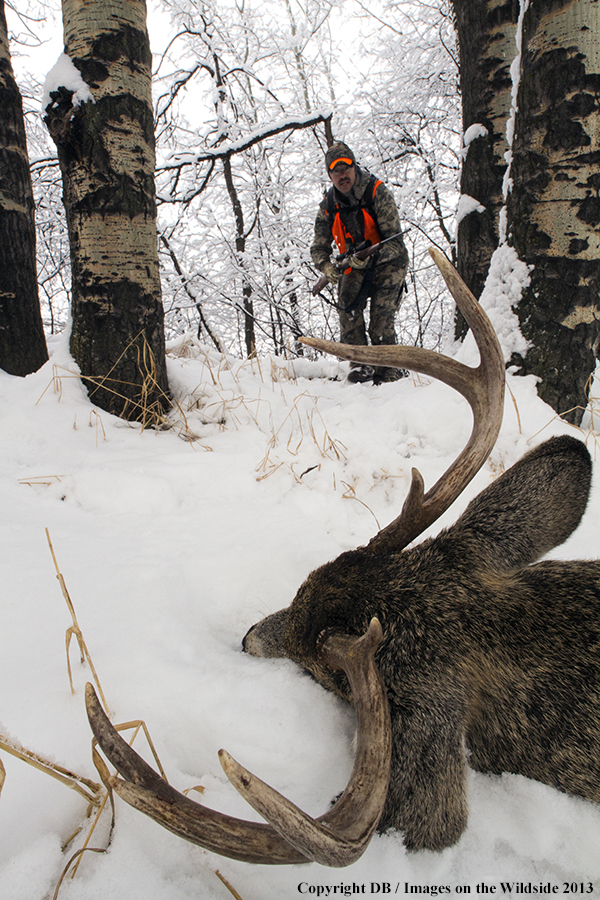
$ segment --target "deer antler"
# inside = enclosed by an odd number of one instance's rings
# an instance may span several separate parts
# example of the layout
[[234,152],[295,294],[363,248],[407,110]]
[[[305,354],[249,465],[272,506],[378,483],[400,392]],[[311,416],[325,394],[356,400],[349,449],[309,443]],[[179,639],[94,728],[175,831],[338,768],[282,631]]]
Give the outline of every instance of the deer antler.
[[377,366],[388,366],[406,368],[434,377],[461,393],[470,404],[473,414],[473,427],[469,441],[457,458],[425,495],[422,475],[413,467],[411,486],[400,515],[369,542],[372,549],[403,549],[446,511],[482,466],[494,445],[500,429],[503,413],[505,375],[503,354],[492,326],[481,306],[443,254],[431,247],[429,252],[440,270],[451,293],[472,331],[480,353],[480,365],[475,369],[443,355],[422,348],[398,346],[384,346],[372,347],[347,345],[310,338],[300,338],[303,343],[346,360]]
[[270,825],[237,819],[202,806],[179,793],[158,775],[118,734],[105,714],[91,685],[86,686],[86,703],[89,721],[99,746],[125,780],[108,775],[103,764],[97,765],[105,783],[127,802],[182,838],[225,856],[251,863],[279,864],[315,861],[328,866],[341,867],[355,862],[364,852],[381,817],[389,783],[391,756],[391,732],[388,701],[374,659],[375,652],[382,639],[381,625],[374,618],[364,636],[358,638],[334,634],[325,639],[320,651],[323,658],[333,669],[344,669],[349,679],[357,715],[358,741],[355,763],[347,788],[329,812],[317,819],[312,818],[242,767],[224,750],[219,751],[220,762],[230,781]]

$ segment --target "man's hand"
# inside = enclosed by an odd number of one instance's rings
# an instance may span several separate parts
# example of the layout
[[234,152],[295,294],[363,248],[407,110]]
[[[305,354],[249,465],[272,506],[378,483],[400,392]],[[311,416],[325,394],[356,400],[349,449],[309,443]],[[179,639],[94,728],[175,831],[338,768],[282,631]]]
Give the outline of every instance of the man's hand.
[[324,267],[323,272],[331,284],[338,284],[342,277],[342,271],[335,266],[332,262],[328,262]]

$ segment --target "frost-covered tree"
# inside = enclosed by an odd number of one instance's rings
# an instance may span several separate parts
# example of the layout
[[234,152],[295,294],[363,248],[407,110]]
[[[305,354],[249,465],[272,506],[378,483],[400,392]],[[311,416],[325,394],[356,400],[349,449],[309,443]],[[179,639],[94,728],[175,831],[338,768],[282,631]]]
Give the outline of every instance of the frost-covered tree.
[[[156,76],[158,137],[161,148],[159,171],[159,198],[168,327],[185,329],[199,316],[199,328],[224,346],[251,354],[259,345],[283,353],[290,339],[304,331],[311,310],[297,300],[300,291],[308,299],[308,254],[314,210],[318,201],[321,149],[326,143],[327,112],[318,107],[319,95],[332,99],[326,66],[315,64],[322,54],[321,33],[331,4],[312,2],[304,8],[286,2],[283,17],[280,4],[204,3],[169,0],[176,32],[162,59]],[[306,196],[312,187],[312,206]]]
[[34,206],[21,95],[14,76],[10,55],[4,0],[0,0],[0,367],[11,374],[23,376],[35,371],[48,359],[38,295],[36,264],[36,242]]
[[526,354],[512,359],[522,373],[538,375],[538,394],[568,421],[578,424],[588,403],[589,383],[597,361],[600,335],[600,55],[598,51],[600,8],[596,0],[530,0],[523,17],[520,75],[518,85],[508,213],[509,240],[523,260],[531,266],[530,281],[516,310],[523,335],[531,344]]
[[394,193],[406,231],[405,240],[410,253],[408,293],[400,309],[398,328],[402,342],[436,347],[446,338],[453,308],[446,301],[447,294],[426,249],[433,244],[443,250],[451,259],[456,260],[456,236],[455,231],[460,169],[460,103],[454,29],[450,3],[445,0],[411,0],[405,3],[385,2],[377,13],[377,6],[357,4],[361,14],[365,78],[359,96],[350,106],[344,122],[347,140],[355,146],[362,161],[382,178]]
[[[468,137],[461,189],[477,205],[459,228],[458,266],[476,293],[480,290],[490,257],[499,235],[506,238],[530,270],[529,283],[515,309],[528,349],[509,360],[520,373],[537,375],[539,395],[568,421],[578,424],[587,405],[590,382],[598,357],[600,265],[598,229],[600,217],[598,162],[599,157],[600,109],[598,98],[600,63],[597,47],[600,13],[595,0],[527,0],[499,3],[486,0],[453,0],[459,36],[464,123]],[[506,201],[506,219],[501,222],[498,211]],[[499,189],[504,178],[503,200]]]
[[63,181],[63,193],[71,252],[72,282],[72,316],[71,351],[94,403],[121,416],[150,423],[169,406],[156,228],[154,128],[151,93],[151,61],[144,0],[90,0],[84,4],[62,0],[66,55],[53,74],[45,120],[57,146]]
[[19,15],[13,6],[6,6],[11,38],[18,50],[13,62],[17,69],[17,79],[22,99],[35,211],[38,286],[43,325],[47,335],[55,335],[64,329],[69,319],[71,277],[68,239],[64,207],[62,200],[62,184],[56,148],[43,121],[42,102],[44,91],[44,80],[48,67],[38,61],[39,54],[44,52],[48,35],[58,31],[61,13],[59,0],[29,0],[19,6]]
[[[498,245],[500,212],[505,203],[503,185],[507,164],[506,154],[509,149],[506,132],[512,105],[512,89],[511,66],[516,54],[516,34],[519,11],[519,0],[453,0],[458,43],[464,146],[461,176],[461,207],[457,236],[457,266],[459,273],[476,297],[480,296],[486,279],[492,255]],[[458,336],[463,336],[466,330],[464,320],[459,316]]]

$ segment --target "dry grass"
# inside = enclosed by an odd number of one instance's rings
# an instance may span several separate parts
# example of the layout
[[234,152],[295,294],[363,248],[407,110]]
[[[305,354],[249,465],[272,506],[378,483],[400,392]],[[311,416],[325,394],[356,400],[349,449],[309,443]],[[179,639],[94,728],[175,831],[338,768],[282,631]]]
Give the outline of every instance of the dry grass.
[[[178,345],[170,354],[175,358],[193,359],[202,362],[202,380],[186,395],[173,399],[169,416],[160,420],[160,427],[176,430],[183,439],[208,451],[213,449],[203,442],[194,419],[199,418],[201,424],[215,427],[222,431],[228,428],[243,429],[250,423],[266,436],[265,454],[255,467],[259,481],[267,478],[283,467],[289,470],[297,482],[302,483],[303,476],[320,466],[311,464],[299,474],[295,471],[300,451],[311,445],[316,448],[319,458],[345,461],[347,448],[343,442],[332,436],[318,407],[319,397],[305,391],[289,400],[284,389],[288,385],[297,386],[297,377],[292,367],[280,365],[273,359],[267,381],[258,356],[245,360],[233,369],[226,356],[212,354],[191,339]],[[246,388],[240,380],[247,369],[273,392],[277,386],[289,410],[281,422],[275,423],[272,405],[259,386],[255,398],[248,397]],[[51,386],[60,401],[64,378],[80,378],[70,371],[54,366],[52,380],[39,399],[38,404]],[[89,425],[96,428],[98,442],[106,439],[106,432],[99,411],[91,410]],[[22,481],[28,484],[45,484],[61,476],[41,477]],[[79,638],[75,622],[72,635]]]
[[242,900],[241,895],[237,892],[226,878],[222,874],[218,869],[214,870],[215,874],[223,884],[236,900]]
[[76,617],[75,610],[67,589],[64,578],[59,568],[47,527],[45,530],[50,550],[57,574],[56,576],[59,583],[73,622],[73,625],[66,631],[66,644],[67,664],[71,693],[75,695],[75,690],[73,682],[69,651],[71,639],[75,637],[79,646],[81,664],[87,662],[98,690],[101,699],[105,709],[109,709],[93,663]]
[[[106,375],[100,376],[85,374],[80,375],[62,367],[53,365],[51,380],[38,399],[38,404],[50,388],[61,400],[64,378],[75,379],[93,387],[89,389],[90,401],[94,403],[93,394],[100,389],[111,394],[121,402],[122,409],[121,417],[128,421],[135,422],[141,425],[142,429],[169,427],[168,414],[171,407],[171,398],[167,395],[158,382],[154,355],[144,333],[140,332],[125,348]],[[136,365],[141,378],[141,382],[128,382],[112,377],[112,373],[133,346],[136,353]],[[96,426],[104,431],[101,421]],[[91,415],[99,415],[94,410]]]
[[46,487],[56,483],[60,483],[62,476],[54,475],[46,475],[42,476],[35,476],[25,479],[19,479],[19,484],[35,487],[39,486]]
[[[347,447],[340,441],[332,438],[317,406],[318,400],[306,391],[294,398],[291,409],[276,429],[272,424],[270,436],[267,441],[266,453],[255,469],[258,474],[258,480],[262,480],[270,476],[284,465],[289,468],[297,482],[301,482],[302,477],[295,474],[292,461],[298,456],[303,445],[308,442],[315,447],[322,459],[345,460]],[[285,446],[284,459],[277,459],[277,450]]]
[[372,515],[377,527],[378,532],[381,530],[381,526],[373,510],[362,500],[356,495],[356,484],[352,485],[346,482],[341,482],[345,489],[344,493],[342,495],[343,499],[347,499],[355,501],[361,505]]
[[[32,766],[80,794],[87,804],[87,810],[84,822],[63,844],[63,853],[67,850],[85,829],[86,821],[91,820],[91,824],[84,837],[81,845],[68,859],[59,878],[51,900],[57,900],[60,889],[67,877],[74,878],[86,852],[106,853],[110,844],[115,822],[115,805],[111,788],[107,786],[109,770],[97,749],[96,740],[92,740],[92,760],[100,776],[102,785],[79,775],[0,735],[0,749]],[[78,622],[74,606],[58,564],[48,529],[46,534],[61,590],[73,623],[66,633],[67,665],[71,692],[75,693],[69,654],[70,640],[75,637],[79,646],[81,663],[88,666],[105,710],[108,715],[108,706],[100,682]],[[163,779],[168,780],[144,720],[134,720],[113,726],[118,732],[132,730],[129,742],[131,747],[141,731],[144,735],[155,764]],[[110,802],[111,816],[104,847],[93,847],[90,843],[106,808]],[[213,872],[236,900],[242,900],[239,894],[217,869]],[[0,758],[0,794],[6,778],[6,770]],[[204,789],[200,784],[186,790],[202,793]]]
[[[102,376],[81,375],[84,381],[95,386],[89,393],[91,402],[94,402],[93,396],[96,390],[107,391],[122,402],[121,418],[141,424],[142,429],[167,427],[168,413],[171,406],[171,399],[165,392],[158,381],[155,357],[144,332],[140,331],[127,345],[106,375]],[[114,378],[112,374],[123,358],[132,348],[135,349],[137,370],[141,378],[141,382],[129,382]]]
[[[100,805],[101,785],[91,780],[77,774],[55,763],[49,761],[36,752],[24,748],[16,742],[0,734],[0,749],[21,760],[40,771],[48,775],[81,795],[91,807]],[[0,761],[0,790],[6,776],[5,770]]]
[[[270,372],[266,374],[258,357],[251,357],[232,367],[224,356],[216,356],[190,340],[180,343],[172,353],[175,358],[195,359],[202,363],[202,380],[184,396],[175,399],[171,417],[171,427],[180,430],[181,436],[191,435],[191,440],[200,441],[198,431],[205,426],[216,428],[221,432],[229,429],[242,430],[251,425],[264,434],[266,443],[264,455],[255,467],[258,481],[263,481],[282,469],[291,473],[296,482],[306,484],[301,480],[308,472],[320,467],[317,463],[304,468],[301,475],[295,471],[300,454],[316,449],[320,459],[346,460],[346,446],[331,435],[318,407],[319,397],[306,390],[289,398],[286,386],[297,387],[297,377],[292,367],[280,365],[272,358]],[[272,404],[266,391],[278,391],[288,410],[281,421],[276,422]],[[241,382],[248,371],[259,384],[254,397],[249,396],[248,385]]]
[[578,431],[583,441],[591,452],[594,461],[596,461],[600,445],[599,438],[600,414],[600,398],[593,393],[594,387],[594,377],[593,373],[588,380],[586,387],[589,392],[589,403],[585,410],[578,406],[570,409],[561,414],[557,414],[548,420],[545,425],[529,438],[529,443],[536,438],[552,423],[558,420],[565,421],[565,417],[576,411],[589,415],[589,421],[583,426],[570,426]]

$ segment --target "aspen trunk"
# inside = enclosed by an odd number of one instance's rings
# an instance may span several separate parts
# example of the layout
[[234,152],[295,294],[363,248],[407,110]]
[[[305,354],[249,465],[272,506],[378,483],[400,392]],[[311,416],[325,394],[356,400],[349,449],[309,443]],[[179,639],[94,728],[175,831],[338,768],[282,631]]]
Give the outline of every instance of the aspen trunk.
[[578,425],[587,404],[589,379],[598,356],[600,271],[600,107],[598,99],[600,86],[600,9],[597,0],[532,0],[525,16],[521,68],[511,174],[513,184],[508,206],[509,239],[522,259],[532,265],[531,282],[516,310],[523,335],[532,343],[525,357],[517,356],[511,361],[518,366],[521,373],[539,375],[538,394],[568,421]]
[[38,295],[34,204],[28,158],[21,96],[15,80],[10,57],[4,3],[0,0],[0,367],[10,374],[22,376],[32,373],[42,366],[48,358]]
[[[473,211],[458,224],[457,267],[462,278],[476,297],[480,297],[487,275],[491,258],[498,245],[499,235],[499,214],[504,203],[503,180],[507,165],[505,155],[508,148],[506,128],[511,108],[511,64],[516,55],[516,29],[519,11],[519,0],[453,0],[460,58],[460,83],[462,99],[463,134],[473,125],[482,125],[487,134],[482,133],[467,145],[461,173],[461,194],[474,198],[485,208],[484,212]],[[463,317],[459,314],[456,325],[456,336],[462,338],[468,329]]]
[[63,89],[51,96],[54,103],[47,107],[46,121],[59,150],[71,252],[73,291],[71,349],[93,402],[112,413],[151,424],[168,406],[162,303],[159,277],[154,176],[155,154],[151,91],[151,61],[144,0],[62,0],[66,52],[93,93],[93,101],[72,107],[72,93]]

